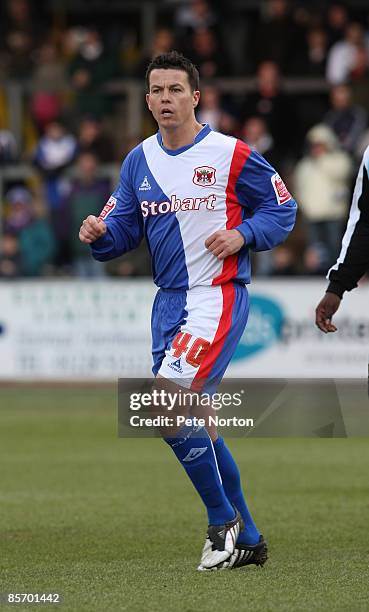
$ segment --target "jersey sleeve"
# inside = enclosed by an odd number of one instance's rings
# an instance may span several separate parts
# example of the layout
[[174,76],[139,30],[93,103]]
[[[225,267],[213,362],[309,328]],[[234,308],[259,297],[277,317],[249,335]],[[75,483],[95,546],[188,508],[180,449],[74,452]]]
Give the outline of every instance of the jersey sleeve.
[[[257,152],[251,150],[243,165],[235,185],[236,193],[238,201],[244,209],[243,215],[244,221],[235,228],[241,233],[247,246],[256,251],[263,251],[271,249],[284,241],[293,228],[295,223],[297,208],[297,204],[288,191],[282,179],[273,167]],[[247,146],[238,140],[240,150]]]
[[91,244],[92,254],[94,258],[100,261],[106,261],[118,257],[127,252],[136,248],[141,242],[143,235],[143,221],[141,212],[138,201],[133,190],[130,170],[131,160],[131,154],[129,154],[122,165],[118,187],[111,195],[98,217],[106,223],[107,229],[106,234]]
[[368,175],[369,163],[369,146],[364,155],[363,162],[359,171],[353,196],[347,227],[342,242],[342,247],[340,255],[337,262],[328,272],[327,277],[330,282],[326,291],[337,294],[341,299],[344,292],[354,289],[360,279],[369,269],[369,179]]

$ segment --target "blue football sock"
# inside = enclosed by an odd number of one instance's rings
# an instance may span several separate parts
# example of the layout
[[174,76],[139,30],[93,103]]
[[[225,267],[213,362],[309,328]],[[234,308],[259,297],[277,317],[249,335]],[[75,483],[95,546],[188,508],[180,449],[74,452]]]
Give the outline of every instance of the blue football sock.
[[192,425],[190,426],[183,426],[174,438],[163,438],[169,444],[187,473],[203,501],[206,507],[208,514],[208,521],[210,525],[221,525],[233,519],[235,515],[235,510],[227,498],[223,488],[222,483],[212,442],[205,428]]
[[224,490],[229,500],[239,511],[243,519],[245,526],[244,530],[240,533],[237,542],[252,545],[258,543],[260,534],[253,520],[244,498],[241,486],[240,473],[237,465],[231,453],[225,444],[223,438],[219,437],[213,444],[217,459],[219,469],[223,483]]

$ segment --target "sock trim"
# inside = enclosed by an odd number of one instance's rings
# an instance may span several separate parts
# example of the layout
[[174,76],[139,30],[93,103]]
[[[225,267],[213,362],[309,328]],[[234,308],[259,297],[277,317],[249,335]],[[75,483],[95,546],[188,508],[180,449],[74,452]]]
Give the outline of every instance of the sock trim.
[[219,468],[217,459],[215,451],[213,442],[211,439],[209,434],[208,434],[210,441],[211,446],[213,454],[216,467],[218,475],[220,480],[220,483],[223,487],[223,483]]

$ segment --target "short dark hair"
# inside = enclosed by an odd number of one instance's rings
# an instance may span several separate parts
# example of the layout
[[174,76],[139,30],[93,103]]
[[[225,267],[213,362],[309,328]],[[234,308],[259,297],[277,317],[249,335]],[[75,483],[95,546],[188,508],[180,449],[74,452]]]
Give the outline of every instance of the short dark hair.
[[180,53],[174,50],[170,51],[170,52],[156,56],[150,63],[147,68],[145,78],[148,91],[150,86],[149,80],[151,72],[155,69],[174,69],[181,70],[187,73],[190,86],[192,91],[199,90],[199,72],[195,65],[187,58]]

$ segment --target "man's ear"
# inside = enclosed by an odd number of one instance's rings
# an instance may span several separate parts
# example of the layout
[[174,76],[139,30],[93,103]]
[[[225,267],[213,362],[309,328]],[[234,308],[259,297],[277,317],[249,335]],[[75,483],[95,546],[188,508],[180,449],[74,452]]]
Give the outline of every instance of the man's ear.
[[198,106],[200,98],[200,91],[196,90],[193,95],[193,107],[196,108]]
[[150,101],[150,97],[148,93],[146,95],[146,102],[149,109],[151,112]]

